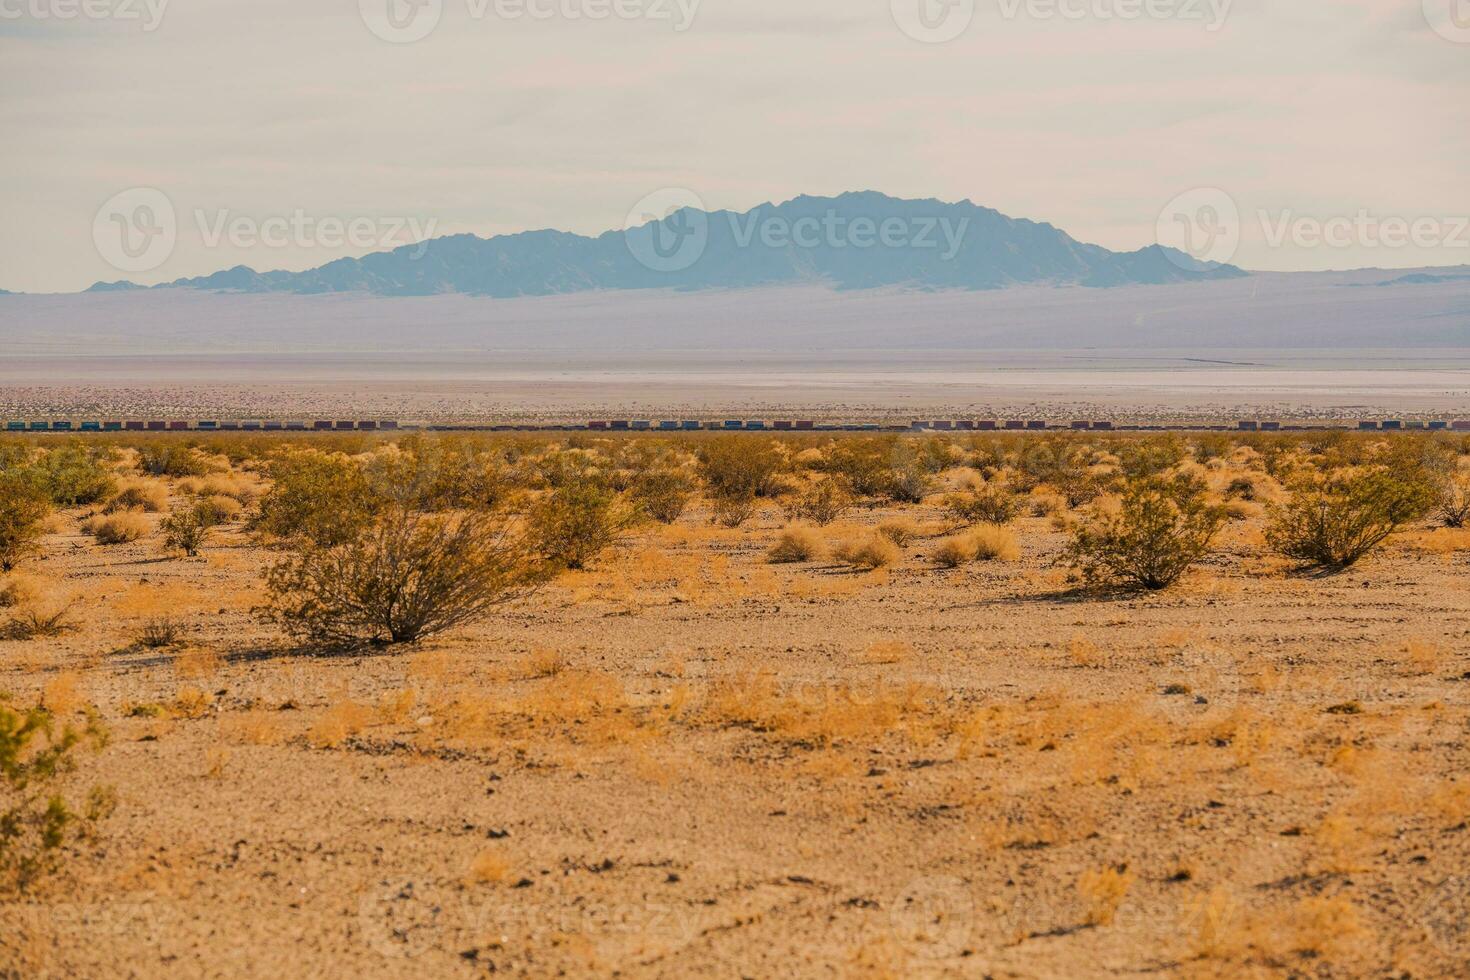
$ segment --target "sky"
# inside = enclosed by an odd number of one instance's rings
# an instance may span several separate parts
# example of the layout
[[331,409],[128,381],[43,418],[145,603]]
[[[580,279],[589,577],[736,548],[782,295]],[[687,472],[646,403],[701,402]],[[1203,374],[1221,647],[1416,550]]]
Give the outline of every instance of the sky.
[[[1470,0],[0,0],[0,289],[33,292],[74,292],[100,280],[168,281],[235,266],[298,270],[435,235],[555,228],[589,234],[622,227],[647,196],[675,188],[712,208],[748,209],[764,202],[856,190],[975,203],[1058,226],[1079,239],[1126,251],[1163,239],[1253,270],[1301,270],[1470,264]],[[120,253],[116,236],[154,233],[168,223],[165,249],[142,237]]]

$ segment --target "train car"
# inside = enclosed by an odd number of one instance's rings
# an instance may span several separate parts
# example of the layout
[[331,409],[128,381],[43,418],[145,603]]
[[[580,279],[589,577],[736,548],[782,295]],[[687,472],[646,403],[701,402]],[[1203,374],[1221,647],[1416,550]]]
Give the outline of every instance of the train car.
[[658,425],[658,429],[665,432],[672,431],[678,431],[680,427],[680,423],[676,420],[661,420]]
[[744,429],[748,431],[764,431],[767,427],[766,422],[758,420],[752,420],[745,422]]
[[72,422],[68,420],[63,420],[52,423],[52,431],[71,431],[73,427]]
[[1260,430],[1264,432],[1277,432],[1281,431],[1282,425],[1279,421],[1264,421],[1260,423]]
[[379,428],[377,421],[371,420],[362,420],[357,422],[357,428],[361,431],[375,431]]
[[263,425],[264,430],[269,431],[282,431],[284,427],[283,423],[279,421],[274,421],[266,420]]
[[355,428],[355,422],[348,420],[339,420],[334,423],[333,429],[337,431],[353,431]]
[[1385,431],[1401,431],[1404,427],[1404,423],[1400,420],[1386,420],[1382,422],[1382,429]]
[[80,430],[86,432],[101,432],[101,425],[100,421],[95,421],[87,420],[80,423]]
[[1085,431],[1090,430],[1091,424],[1089,421],[1075,420],[1070,423],[1071,430],[1076,431]]
[[140,420],[126,420],[123,427],[127,431],[142,431],[147,428],[146,423]]
[[51,427],[49,422],[43,421],[31,421],[28,427],[30,431],[49,431]]
[[610,424],[610,429],[614,431],[628,431],[631,427],[631,422],[628,420],[613,420]]
[[6,421],[6,430],[12,432],[21,431],[25,431],[26,427],[26,423],[22,421]]
[[1379,427],[1378,423],[1373,421],[1363,420],[1364,421],[1359,421],[1357,427],[1359,431],[1378,431]]
[[653,427],[652,420],[631,420],[629,427],[631,431],[651,431]]
[[1004,424],[1004,430],[1011,431],[1023,430],[1027,427],[1025,421],[1021,420],[1007,420]]
[[684,431],[696,431],[700,430],[702,423],[697,420],[683,420],[680,425],[681,429]]
[[102,423],[102,428],[104,432],[110,432],[121,431],[123,427],[122,421],[118,420],[107,420]]
[[794,429],[794,423],[789,420],[777,420],[772,423],[775,431],[790,431]]
[[1432,431],[1442,431],[1446,429],[1449,424],[1443,420],[1432,420],[1428,422],[1428,429]]
[[932,427],[937,431],[942,431],[947,432],[955,430],[956,424],[953,420],[937,420],[932,423]]
[[327,420],[314,420],[312,427],[314,431],[327,431],[331,430],[333,426],[331,421]]
[[395,431],[399,429],[399,422],[396,420],[379,420],[379,429],[386,430]]
[[1251,432],[1258,431],[1259,427],[1258,423],[1254,421],[1248,421],[1242,420],[1237,423],[1237,427],[1238,431]]
[[191,425],[186,421],[170,421],[168,425],[168,431],[189,431]]
[[999,423],[994,420],[976,420],[975,425],[976,431],[996,431],[999,427]]
[[146,431],[166,431],[168,427],[167,420],[148,420],[146,423]]
[[815,420],[797,420],[794,424],[794,429],[798,431],[813,431],[816,427]]
[[200,420],[196,422],[196,429],[199,431],[218,431],[220,424],[217,420]]
[[1093,430],[1100,431],[1108,431],[1113,430],[1114,424],[1110,421],[1093,421],[1091,427]]
[[305,421],[295,421],[289,420],[284,423],[286,431],[305,431],[307,428]]
[[1048,429],[1048,423],[1043,420],[1031,420],[1027,422],[1027,429],[1031,431],[1044,431]]
[[591,431],[607,431],[610,427],[610,422],[605,420],[594,420],[587,423],[587,428]]
[[739,430],[743,428],[744,424],[742,420],[726,420],[722,423],[725,430]]

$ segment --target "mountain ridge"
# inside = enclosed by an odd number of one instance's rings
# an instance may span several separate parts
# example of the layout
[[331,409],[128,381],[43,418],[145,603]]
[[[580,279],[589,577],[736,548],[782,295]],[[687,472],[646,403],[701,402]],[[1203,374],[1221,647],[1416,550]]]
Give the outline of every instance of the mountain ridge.
[[226,292],[315,294],[359,291],[382,296],[426,296],[450,293],[500,298],[558,295],[596,290],[745,288],[821,282],[841,291],[899,286],[919,290],[980,290],[1030,284],[1094,287],[1167,284],[1242,277],[1250,274],[1231,265],[1198,262],[1181,252],[1156,244],[1125,253],[1078,241],[1049,223],[1013,218],[967,200],[950,204],[933,199],[903,199],[867,190],[828,197],[802,195],[780,204],[767,202],[743,212],[681,208],[663,218],[592,236],[544,228],[485,238],[464,232],[354,258],[341,258],[301,272],[259,271],[244,265],[144,288],[126,281],[93,284],[86,292],[186,288]]

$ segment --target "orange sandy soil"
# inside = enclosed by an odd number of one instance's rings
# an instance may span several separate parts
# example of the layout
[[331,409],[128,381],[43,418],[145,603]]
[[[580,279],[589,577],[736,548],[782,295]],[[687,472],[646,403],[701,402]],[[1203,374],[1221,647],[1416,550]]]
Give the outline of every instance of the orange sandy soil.
[[[703,511],[626,539],[591,572],[567,576],[481,625],[410,649],[337,657],[299,649],[252,614],[267,553],[230,529],[195,559],[161,557],[157,536],[101,548],[65,514],[31,570],[77,598],[78,631],[55,639],[0,643],[0,690],[65,711],[96,705],[113,738],[67,779],[71,793],[111,783],[120,803],[94,839],[70,850],[60,875],[0,907],[0,974],[18,977],[622,976],[1465,976],[1470,969],[1470,751],[1470,585],[1456,532],[1416,532],[1348,574],[1318,578],[1290,574],[1261,550],[1257,518],[1228,528],[1219,554],[1163,595],[1098,597],[1072,592],[1055,564],[1067,538],[1041,517],[1017,522],[1022,558],[941,571],[927,561],[933,539],[911,541],[901,564],[873,574],[764,563],[781,521],[773,509],[738,531],[711,530]],[[134,643],[141,619],[163,610],[187,622],[185,643],[150,651]],[[937,528],[937,507],[903,513]],[[857,524],[893,517],[892,509],[861,512]]]

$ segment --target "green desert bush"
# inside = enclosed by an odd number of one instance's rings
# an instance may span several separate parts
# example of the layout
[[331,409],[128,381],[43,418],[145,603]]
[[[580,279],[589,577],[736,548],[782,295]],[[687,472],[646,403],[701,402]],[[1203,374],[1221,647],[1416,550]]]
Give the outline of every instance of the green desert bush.
[[654,521],[667,525],[675,523],[685,512],[693,496],[695,489],[694,481],[686,474],[677,470],[658,469],[646,471],[636,477],[632,483],[633,499],[640,510]]
[[35,466],[43,485],[54,503],[62,507],[73,507],[94,504],[106,499],[115,492],[117,484],[111,472],[104,464],[103,454],[80,444],[69,444],[50,449],[40,457]]
[[1318,482],[1298,485],[1286,504],[1272,507],[1266,533],[1267,543],[1279,553],[1312,566],[1339,569],[1353,565],[1403,527],[1425,516],[1435,504],[1435,485],[1413,470],[1406,474],[1382,469],[1370,469],[1332,475]]
[[1117,515],[1101,515],[1077,528],[1068,556],[1091,581],[1115,581],[1151,590],[1163,589],[1174,583],[1191,566],[1205,556],[1226,518],[1221,508],[1207,504],[1202,484],[1188,479],[1146,478],[1128,484]]
[[208,459],[195,448],[178,442],[160,440],[145,443],[137,447],[137,466],[142,473],[152,476],[185,477],[201,477],[207,475],[211,469]]
[[547,567],[536,558],[525,537],[504,522],[480,511],[449,515],[425,514],[393,505],[348,542],[326,547],[307,539],[298,539],[293,554],[267,571],[270,617],[293,635],[324,643],[408,643],[486,618],[494,608],[525,592],[544,577]]
[[571,483],[561,486],[537,502],[530,511],[530,533],[549,563],[569,569],[583,569],[598,555],[615,543],[619,535],[633,523],[635,513],[620,496],[609,488],[591,480]]
[[1470,478],[1463,473],[1452,473],[1443,477],[1436,489],[1434,508],[1435,513],[1444,526],[1452,528],[1463,528],[1470,522]]
[[274,484],[261,499],[253,525],[255,531],[283,540],[303,538],[323,547],[351,541],[370,521],[382,504],[359,465],[345,457],[307,451],[290,454],[274,461],[269,471]]
[[107,735],[94,715],[89,715],[85,726],[59,725],[56,718],[42,707],[21,711],[0,702],[0,784],[5,790],[0,796],[0,892],[20,893],[57,868],[66,844],[89,831],[113,809],[113,795],[99,786],[91,791],[82,810],[73,809],[58,786],[61,777],[76,768],[76,749],[87,743],[98,749],[105,745]]
[[790,469],[787,461],[774,440],[743,435],[727,435],[714,438],[701,445],[699,455],[699,470],[711,499],[774,496],[780,486],[779,478]]
[[34,473],[28,470],[0,470],[0,572],[10,572],[23,560],[36,552],[44,529],[44,522],[51,512],[52,502]]
[[854,506],[854,499],[841,478],[828,478],[818,481],[799,492],[785,504],[784,509],[788,520],[803,521],[818,526],[829,526]]
[[1014,521],[1021,514],[1022,502],[1017,495],[1003,488],[988,486],[974,492],[951,494],[945,498],[944,507],[956,526],[966,527],[981,523],[1005,525]]
[[214,520],[215,511],[206,501],[175,510],[160,523],[160,529],[164,534],[164,547],[169,550],[180,551],[191,557],[196,556],[205,543],[210,529],[218,522]]

